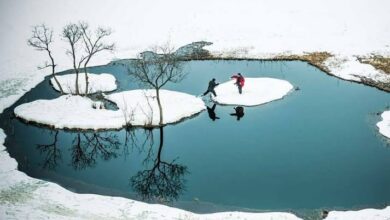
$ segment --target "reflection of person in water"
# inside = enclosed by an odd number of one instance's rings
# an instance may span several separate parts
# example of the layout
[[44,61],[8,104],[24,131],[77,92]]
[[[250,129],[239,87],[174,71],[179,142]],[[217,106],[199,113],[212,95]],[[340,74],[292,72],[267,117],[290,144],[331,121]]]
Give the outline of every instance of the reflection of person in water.
[[208,116],[209,114],[210,120],[211,118],[214,122],[216,119],[220,119],[221,118],[217,117],[215,112],[216,104],[213,104],[213,106],[211,108],[207,106]]
[[244,108],[242,106],[238,106],[234,108],[235,111],[236,112],[229,115],[236,116],[238,121],[239,120],[244,116]]

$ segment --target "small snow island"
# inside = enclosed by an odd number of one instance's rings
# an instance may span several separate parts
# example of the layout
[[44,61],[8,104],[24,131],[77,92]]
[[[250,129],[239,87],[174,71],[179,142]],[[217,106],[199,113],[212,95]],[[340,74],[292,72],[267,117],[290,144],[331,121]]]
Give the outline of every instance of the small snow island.
[[242,90],[242,94],[239,94],[237,86],[235,84],[235,80],[231,80],[222,84],[218,85],[215,89],[217,96],[211,98],[215,102],[219,104],[228,105],[253,106],[259,105],[283,98],[286,95],[293,89],[293,85],[287,81],[279,79],[261,77],[263,78],[245,78],[245,84]]

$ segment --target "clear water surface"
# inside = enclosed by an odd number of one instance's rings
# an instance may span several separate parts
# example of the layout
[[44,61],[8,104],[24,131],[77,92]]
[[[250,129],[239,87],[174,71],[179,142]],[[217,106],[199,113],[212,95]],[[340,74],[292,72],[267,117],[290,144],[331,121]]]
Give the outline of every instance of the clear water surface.
[[[156,203],[162,203],[197,212],[209,212],[229,210],[296,210],[305,209],[380,207],[390,203],[390,151],[387,140],[378,133],[375,123],[381,119],[377,113],[386,109],[390,102],[389,94],[370,87],[333,78],[303,62],[219,61],[190,61],[185,64],[186,77],[180,84],[170,84],[165,88],[197,95],[203,93],[209,80],[214,77],[220,82],[228,80],[232,73],[240,72],[249,77],[272,77],[287,80],[300,89],[291,93],[283,99],[256,107],[245,107],[245,116],[239,120],[229,114],[234,112],[233,106],[216,106],[215,112],[220,119],[212,121],[205,111],[195,117],[174,125],[166,126],[162,129],[147,130],[141,129],[98,132],[57,131],[44,127],[25,123],[13,117],[12,113],[15,106],[38,99],[51,99],[60,95],[51,88],[47,79],[22,97],[16,104],[5,111],[1,116],[1,126],[7,134],[6,145],[9,152],[19,162],[19,169],[31,176],[55,182],[74,191],[82,193],[95,193],[120,196]],[[138,88],[127,75],[126,68],[120,65],[108,65],[91,68],[91,72],[98,73],[106,72],[114,74],[118,81],[119,91]],[[212,102],[205,102],[211,108]]]

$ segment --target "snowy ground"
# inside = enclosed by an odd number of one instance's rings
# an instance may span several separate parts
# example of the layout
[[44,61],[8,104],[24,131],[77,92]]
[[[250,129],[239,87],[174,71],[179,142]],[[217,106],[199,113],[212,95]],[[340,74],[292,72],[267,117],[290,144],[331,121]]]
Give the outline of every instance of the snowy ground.
[[[105,98],[116,103],[120,110],[128,112],[126,118],[129,118],[131,124],[141,126],[150,124],[151,125],[159,125],[159,116],[160,116],[158,108],[155,90],[133,90],[107,95]],[[204,102],[199,98],[184,93],[166,90],[160,90],[160,95],[163,113],[163,123],[166,124],[174,123],[186,118],[190,117],[206,109]]]
[[[99,92],[107,92],[112,91],[117,89],[116,80],[114,76],[110,74],[104,73],[100,74],[96,74],[88,73],[88,94]],[[56,77],[62,88],[65,94],[76,94],[76,74],[67,74],[65,75],[56,76]],[[85,74],[80,72],[79,77],[78,84],[80,94],[85,94],[86,85]],[[50,81],[55,90],[60,91],[60,90],[53,76]]]
[[[46,125],[60,129],[66,128],[71,129],[91,129],[95,130],[104,129],[119,129],[129,124],[136,126],[155,126],[159,124],[159,113],[155,90],[134,90],[130,91],[116,93],[106,96],[107,99],[117,104],[120,110],[97,109],[93,107],[94,102],[86,97],[68,95],[64,95],[52,100],[38,100],[17,106],[14,111],[16,116],[28,121]],[[205,106],[201,99],[184,93],[166,90],[160,90],[160,95],[164,117],[163,124],[170,124],[192,116],[204,110]]]
[[[103,0],[88,0],[84,1],[70,0],[40,0],[34,1],[22,0],[0,1],[0,113],[43,79],[48,71],[38,71],[36,67],[43,64],[46,57],[42,54],[27,47],[26,40],[30,35],[31,26],[44,22],[54,28],[56,38],[54,54],[58,66],[57,71],[71,68],[70,58],[65,55],[65,46],[59,39],[60,30],[66,23],[84,20],[95,26],[100,24],[113,28],[114,32],[112,39],[118,47],[114,54],[104,54],[91,61],[91,65],[108,63],[112,59],[133,57],[138,53],[151,46],[169,41],[176,47],[195,41],[204,40],[214,42],[208,49],[215,55],[230,57],[270,58],[283,54],[301,54],[305,52],[326,51],[336,55],[325,62],[332,74],[347,79],[360,80],[354,75],[362,75],[384,80],[388,77],[366,64],[360,64],[355,57],[374,53],[385,55],[390,55],[390,21],[388,13],[390,1],[384,0],[331,0],[327,1],[311,0],[282,1],[250,0],[239,1],[229,0],[199,1],[186,1],[172,0],[162,1],[142,0],[108,2]],[[157,208],[141,203],[136,203],[140,208],[121,208],[134,201],[91,195],[79,195],[71,193],[51,183],[34,180],[15,170],[16,162],[1,148],[1,200],[0,205],[1,215],[23,219],[29,217],[35,219],[50,217],[57,219],[82,218],[90,217],[125,218],[125,216],[142,218],[159,216],[162,212],[170,218],[176,217],[196,219],[201,218],[215,218],[224,219],[223,214],[199,217],[176,209]],[[389,208],[381,211],[342,212],[331,212],[328,219],[375,219],[389,219]],[[31,182],[34,190],[25,190],[24,183],[28,186]],[[90,201],[98,205],[97,209],[89,207]],[[21,190],[21,197],[9,196]],[[38,182],[45,186],[36,187]],[[238,214],[231,219],[236,219]]]
[[373,79],[380,82],[386,82],[390,81],[390,75],[385,74],[381,71],[375,69],[373,66],[359,62],[356,57],[352,56],[345,56],[337,55],[327,59],[324,64],[330,71],[330,73],[340,78],[347,80],[360,82],[362,77]]
[[390,219],[390,206],[387,207],[381,210],[373,209],[366,209],[358,211],[334,211],[330,212],[326,220],[386,220]]
[[245,78],[245,84],[242,90],[242,94],[239,94],[237,86],[234,84],[236,80],[231,80],[222,84],[218,85],[215,89],[217,95],[216,97],[212,96],[212,100],[220,104],[233,105],[252,106],[259,105],[279,99],[283,98],[293,87],[288,81],[278,79],[268,78]]

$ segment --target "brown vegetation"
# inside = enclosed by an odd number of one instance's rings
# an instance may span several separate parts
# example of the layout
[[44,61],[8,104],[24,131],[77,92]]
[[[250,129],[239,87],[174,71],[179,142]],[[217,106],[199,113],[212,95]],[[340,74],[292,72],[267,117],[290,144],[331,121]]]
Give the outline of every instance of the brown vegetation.
[[390,57],[384,57],[381,55],[372,55],[369,57],[359,57],[358,60],[362,63],[369,64],[373,66],[377,69],[382,71],[387,74],[390,74]]
[[312,65],[320,69],[325,72],[329,73],[330,72],[328,68],[323,64],[326,59],[333,56],[333,55],[328,52],[312,52],[310,53],[306,53],[302,55],[283,55],[277,56],[272,60],[299,60],[307,62]]

